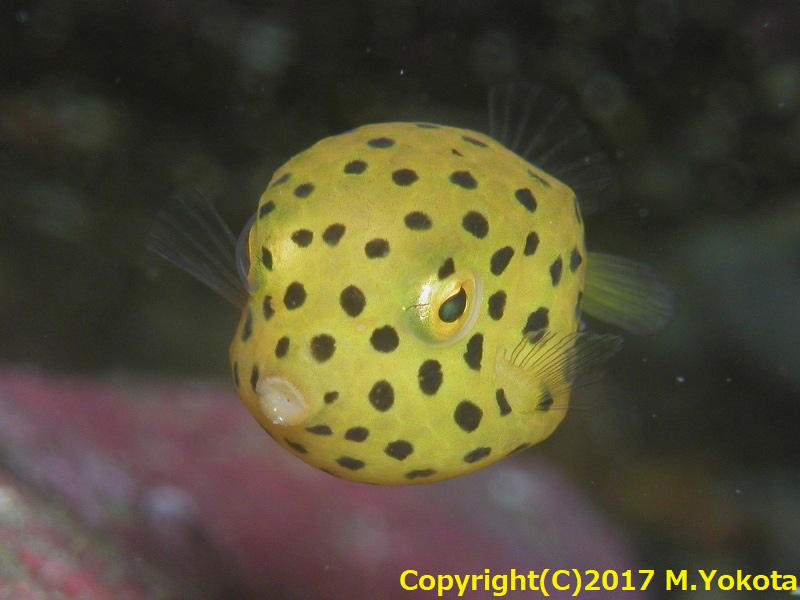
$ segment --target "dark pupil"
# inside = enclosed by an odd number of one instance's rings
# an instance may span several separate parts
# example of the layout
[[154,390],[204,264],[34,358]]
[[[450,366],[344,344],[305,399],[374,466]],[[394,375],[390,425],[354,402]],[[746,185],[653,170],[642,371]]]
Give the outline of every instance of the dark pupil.
[[456,294],[452,296],[441,305],[439,309],[439,317],[443,322],[450,323],[454,322],[463,314],[466,307],[467,297],[466,291],[462,287]]

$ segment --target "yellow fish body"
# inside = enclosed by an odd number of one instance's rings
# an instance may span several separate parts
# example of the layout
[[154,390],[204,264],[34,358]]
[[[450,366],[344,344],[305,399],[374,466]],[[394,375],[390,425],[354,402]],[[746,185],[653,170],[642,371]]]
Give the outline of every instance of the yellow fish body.
[[[234,383],[248,410],[278,443],[304,461],[339,477],[377,484],[428,483],[474,471],[547,438],[564,418],[574,376],[617,350],[620,338],[578,332],[588,261],[579,205],[572,189],[484,134],[452,127],[413,122],[368,125],[321,141],[277,169],[240,244],[247,296],[230,352]],[[624,327],[604,299],[626,267],[625,281],[635,289],[637,277],[646,272],[640,264],[598,255],[597,310]],[[650,297],[666,294],[654,283]]]

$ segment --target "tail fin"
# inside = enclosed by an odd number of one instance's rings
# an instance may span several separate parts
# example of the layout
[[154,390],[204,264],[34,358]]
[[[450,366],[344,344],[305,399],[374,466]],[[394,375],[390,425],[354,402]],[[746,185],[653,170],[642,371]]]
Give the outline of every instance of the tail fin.
[[672,318],[674,302],[674,294],[662,281],[651,266],[618,256],[588,252],[586,284],[584,292],[583,309],[589,315],[639,335],[646,335],[655,333],[666,327]]

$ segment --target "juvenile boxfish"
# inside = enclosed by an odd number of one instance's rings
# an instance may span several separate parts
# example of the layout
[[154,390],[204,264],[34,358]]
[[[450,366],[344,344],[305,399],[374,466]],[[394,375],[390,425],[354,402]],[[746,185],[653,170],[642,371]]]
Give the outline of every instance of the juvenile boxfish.
[[280,446],[312,465],[342,478],[378,484],[409,484],[435,481],[475,471],[547,438],[564,418],[574,382],[620,348],[621,337],[581,331],[581,311],[639,335],[662,329],[671,316],[672,295],[647,265],[610,255],[586,252],[581,208],[592,207],[610,182],[609,166],[584,127],[562,99],[540,86],[515,84],[494,89],[490,97],[491,135],[422,121],[370,124],[320,141],[276,170],[237,243],[209,202],[192,190],[179,194],[174,204],[160,214],[149,239],[150,248],[193,274],[243,310],[229,353],[234,384],[246,407]]

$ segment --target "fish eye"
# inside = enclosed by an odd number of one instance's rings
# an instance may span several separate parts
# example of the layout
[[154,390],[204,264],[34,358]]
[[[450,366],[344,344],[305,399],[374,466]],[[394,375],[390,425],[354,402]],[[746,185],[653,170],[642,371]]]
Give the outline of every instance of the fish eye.
[[446,300],[439,308],[438,314],[440,319],[446,323],[452,323],[458,319],[465,311],[467,303],[467,294],[463,287],[461,287],[458,292]]
[[481,281],[474,272],[455,272],[442,281],[434,276],[423,282],[417,291],[415,299],[406,310],[405,321],[411,333],[421,340],[434,346],[446,346],[454,343],[463,338],[472,328],[477,320],[481,299],[482,288]]

